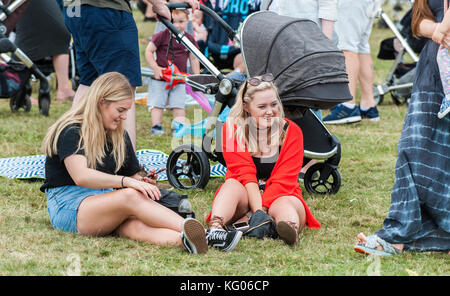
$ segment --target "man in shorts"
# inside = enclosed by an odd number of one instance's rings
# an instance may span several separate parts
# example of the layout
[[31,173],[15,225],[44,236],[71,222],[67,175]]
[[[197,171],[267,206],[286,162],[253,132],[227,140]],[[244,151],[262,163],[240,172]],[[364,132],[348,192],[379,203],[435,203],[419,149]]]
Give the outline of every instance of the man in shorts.
[[[324,124],[341,124],[359,122],[364,118],[373,121],[379,121],[379,116],[378,111],[375,105],[373,94],[373,62],[370,53],[370,49],[369,40],[376,11],[377,0],[361,0],[357,1],[347,0],[339,0],[337,23],[335,23],[335,30],[338,36],[338,46],[343,52],[345,56],[350,92],[353,97],[352,101],[343,103],[336,106],[329,115],[323,118]],[[360,84],[361,94],[360,105],[356,106],[356,87],[358,80]]]
[[[126,0],[64,0],[64,12],[66,24],[73,37],[76,54],[77,67],[80,75],[80,83],[73,101],[73,105],[78,103],[93,81],[103,73],[112,72],[118,72],[126,76],[134,88],[142,84],[138,32],[132,13],[130,2]],[[133,144],[134,149],[136,149],[136,114],[135,103],[127,114],[125,126]],[[165,5],[163,0],[149,0],[153,5],[153,11],[167,19],[171,19],[170,11]],[[198,0],[181,0],[190,4],[194,10],[199,8]]]

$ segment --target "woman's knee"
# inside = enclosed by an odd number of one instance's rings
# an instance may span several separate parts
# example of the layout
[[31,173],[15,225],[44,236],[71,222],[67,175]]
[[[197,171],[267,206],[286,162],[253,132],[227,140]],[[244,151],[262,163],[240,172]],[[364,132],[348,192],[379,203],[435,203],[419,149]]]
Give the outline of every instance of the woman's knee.
[[124,206],[131,206],[133,207],[140,204],[146,200],[149,200],[142,193],[132,188],[125,188],[118,191],[118,198]]

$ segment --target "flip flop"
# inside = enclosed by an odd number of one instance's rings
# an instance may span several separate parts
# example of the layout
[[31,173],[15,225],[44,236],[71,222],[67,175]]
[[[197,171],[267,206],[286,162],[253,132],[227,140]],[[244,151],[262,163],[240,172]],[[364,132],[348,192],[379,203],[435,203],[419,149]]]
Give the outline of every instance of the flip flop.
[[[388,257],[394,255],[396,255],[400,253],[400,251],[392,246],[393,245],[389,243],[382,239],[376,235],[372,235],[368,237],[367,236],[367,240],[365,244],[361,243],[355,245],[354,248],[355,251],[361,253],[369,255],[373,255],[383,257]],[[378,250],[376,249],[377,245],[378,244],[384,249],[382,250]]]

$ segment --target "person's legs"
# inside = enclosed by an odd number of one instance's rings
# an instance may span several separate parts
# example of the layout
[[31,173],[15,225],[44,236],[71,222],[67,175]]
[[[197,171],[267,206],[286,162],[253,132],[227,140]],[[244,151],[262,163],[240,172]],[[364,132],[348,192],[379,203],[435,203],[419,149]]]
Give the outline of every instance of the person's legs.
[[360,85],[361,92],[360,105],[363,108],[367,108],[374,107],[375,105],[373,94],[373,86],[374,68],[372,59],[370,54],[359,54],[358,56],[360,68],[359,69],[358,77]]
[[358,76],[360,72],[360,62],[358,53],[351,51],[344,50],[343,52],[345,57],[346,72],[347,72],[349,82],[349,86],[350,92],[353,98],[349,103],[354,104],[356,104],[356,91],[358,79]]
[[74,97],[75,93],[70,84],[69,79],[69,54],[59,54],[61,55],[56,55],[52,57],[53,61],[53,64],[56,76],[57,82],[57,89],[56,100],[72,99]]
[[151,110],[151,113],[152,127],[156,125],[161,125],[163,120],[163,109],[157,107],[153,107]]
[[173,115],[174,120],[175,120],[184,124],[185,122],[185,109],[181,108],[174,108],[172,109]]
[[305,225],[306,221],[306,214],[305,209],[301,201],[297,198],[293,196],[284,196],[275,200],[271,205],[268,212],[270,216],[275,220],[276,226],[277,231],[281,239],[290,245],[298,242],[298,233],[299,229]]
[[[162,240],[155,237],[152,229],[166,229],[180,233],[183,218],[174,212],[150,199],[146,198],[136,190],[128,188],[98,195],[91,196],[83,200],[78,209],[77,220],[77,230],[80,234],[89,235],[105,235],[114,231],[122,224],[130,219],[137,219],[149,228],[144,228],[138,223],[131,223],[120,230],[120,234],[126,234],[133,238],[143,238],[147,241],[164,244],[169,243],[173,243],[173,234]],[[173,232],[168,231],[169,234]]]
[[166,245],[181,246],[181,241],[179,232],[171,229],[150,227],[138,219],[130,218],[123,223],[117,228],[116,233],[120,236],[127,237],[134,240],[139,241],[148,241],[154,243],[158,245]]
[[352,96],[352,100],[338,105],[334,108],[330,114],[323,118],[323,122],[327,124],[339,124],[352,123],[356,122],[361,121],[361,115],[359,109],[356,105],[356,89],[357,85],[360,66],[360,62],[358,57],[358,53],[348,50],[343,50],[345,58],[345,62],[349,83],[348,83],[350,92]]
[[244,186],[238,181],[234,179],[228,179],[221,187],[214,200],[212,206],[210,228],[223,228],[227,224],[235,221],[243,217],[249,210],[249,206],[247,192]]

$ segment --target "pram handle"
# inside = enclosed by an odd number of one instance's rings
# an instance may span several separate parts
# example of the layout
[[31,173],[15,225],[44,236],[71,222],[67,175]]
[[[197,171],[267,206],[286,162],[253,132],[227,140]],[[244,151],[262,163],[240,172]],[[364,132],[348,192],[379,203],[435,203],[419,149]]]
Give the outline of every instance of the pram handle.
[[[231,26],[222,19],[215,11],[204,5],[200,5],[200,10],[204,12],[222,27],[226,32],[229,39],[232,40],[236,37],[236,33]],[[192,7],[188,4],[190,3],[183,2],[180,2],[176,3],[167,3],[166,6],[170,9],[176,9],[183,10],[191,8]],[[159,15],[157,16],[161,19]]]
[[[223,78],[224,80],[224,75],[213,65],[209,59],[205,57],[197,47],[182,33],[166,18],[158,14],[157,15],[158,19],[163,23],[176,38],[178,42],[182,43],[205,67],[208,71],[218,78],[220,82]],[[185,3],[170,3],[172,4],[165,4],[172,9],[183,9],[190,8],[189,4]]]

